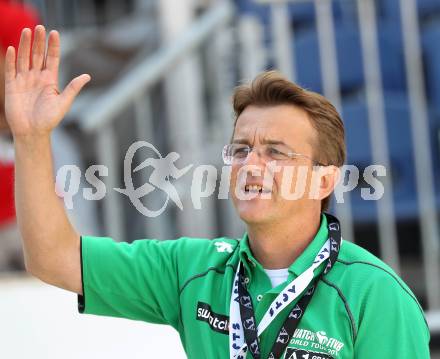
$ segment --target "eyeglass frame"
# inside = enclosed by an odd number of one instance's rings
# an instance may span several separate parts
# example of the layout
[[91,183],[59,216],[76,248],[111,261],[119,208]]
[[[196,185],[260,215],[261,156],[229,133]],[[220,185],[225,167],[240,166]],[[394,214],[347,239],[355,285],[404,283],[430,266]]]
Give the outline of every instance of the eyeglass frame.
[[[250,149],[249,150],[245,158],[239,163],[243,163],[247,159],[249,155],[255,148],[247,144],[239,143],[229,143],[224,146],[222,152],[222,158],[225,164],[228,165],[232,165],[232,160],[230,164],[229,161],[226,160],[226,154],[228,149],[232,146],[237,145],[241,145],[246,147]],[[284,153],[290,159],[301,157],[304,158],[311,160],[313,164],[319,166],[323,167],[327,167],[329,165],[326,165],[320,162],[315,160],[309,156],[299,153],[291,151],[292,152]],[[262,146],[267,146],[272,144],[266,144]],[[279,160],[272,160],[275,161],[281,161]]]

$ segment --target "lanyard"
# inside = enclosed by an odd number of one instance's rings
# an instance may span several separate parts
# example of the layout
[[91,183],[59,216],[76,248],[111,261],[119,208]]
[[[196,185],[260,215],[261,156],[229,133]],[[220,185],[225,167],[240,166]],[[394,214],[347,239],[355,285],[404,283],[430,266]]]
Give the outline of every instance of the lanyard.
[[[245,359],[248,349],[254,359],[260,359],[260,349],[259,336],[266,329],[279,313],[303,293],[304,293],[290,312],[283,324],[273,345],[269,359],[279,358],[287,346],[315,291],[317,285],[322,276],[328,273],[335,263],[340,249],[341,237],[339,221],[333,215],[325,214],[328,222],[328,239],[319,252],[311,266],[284,288],[271,304],[258,325],[256,322],[251,297],[246,288],[243,264],[239,262],[233,283],[230,306],[230,329],[229,333],[230,351],[230,359]],[[328,259],[327,264],[323,272],[314,280],[314,271]]]

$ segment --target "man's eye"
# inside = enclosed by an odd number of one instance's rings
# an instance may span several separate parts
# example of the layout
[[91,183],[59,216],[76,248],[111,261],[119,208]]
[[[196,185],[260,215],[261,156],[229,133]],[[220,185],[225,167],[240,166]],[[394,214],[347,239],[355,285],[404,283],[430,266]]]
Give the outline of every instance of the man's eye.
[[233,156],[239,157],[246,156],[248,152],[248,151],[246,147],[241,147],[243,148],[235,148],[233,151]]
[[268,151],[270,155],[281,156],[287,156],[285,152],[282,150],[272,147],[268,149]]

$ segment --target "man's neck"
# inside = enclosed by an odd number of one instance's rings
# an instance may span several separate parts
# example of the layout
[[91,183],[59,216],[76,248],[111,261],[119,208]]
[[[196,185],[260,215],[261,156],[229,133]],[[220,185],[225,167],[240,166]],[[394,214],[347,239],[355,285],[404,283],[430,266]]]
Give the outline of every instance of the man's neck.
[[302,253],[314,238],[320,227],[320,214],[311,213],[307,216],[302,215],[297,218],[289,218],[288,223],[275,223],[272,225],[248,225],[249,244],[253,254],[260,264],[266,269],[273,269],[288,268]]

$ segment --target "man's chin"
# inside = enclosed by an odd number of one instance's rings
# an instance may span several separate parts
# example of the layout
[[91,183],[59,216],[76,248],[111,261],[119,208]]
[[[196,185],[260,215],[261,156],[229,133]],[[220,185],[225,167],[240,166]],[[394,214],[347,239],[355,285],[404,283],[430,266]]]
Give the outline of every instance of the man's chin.
[[242,220],[247,224],[261,224],[269,221],[270,219],[270,213],[271,212],[266,209],[260,208],[255,208],[238,208],[238,213],[241,219]]

